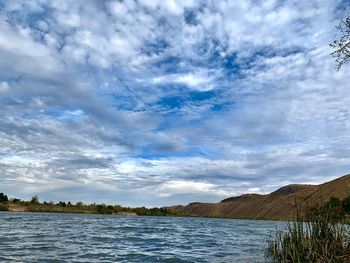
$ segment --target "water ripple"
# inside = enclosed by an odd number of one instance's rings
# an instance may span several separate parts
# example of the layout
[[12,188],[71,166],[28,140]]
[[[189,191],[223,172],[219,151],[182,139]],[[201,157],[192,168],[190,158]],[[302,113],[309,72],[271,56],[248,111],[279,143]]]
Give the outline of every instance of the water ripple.
[[282,225],[282,223],[267,221],[191,218],[157,217],[129,217],[117,216],[33,213],[16,213],[0,212],[0,262],[74,262],[78,263],[89,262],[162,262],[166,263],[177,262],[183,263],[198,262],[264,262],[264,254],[265,242],[268,234],[275,230],[276,225]]

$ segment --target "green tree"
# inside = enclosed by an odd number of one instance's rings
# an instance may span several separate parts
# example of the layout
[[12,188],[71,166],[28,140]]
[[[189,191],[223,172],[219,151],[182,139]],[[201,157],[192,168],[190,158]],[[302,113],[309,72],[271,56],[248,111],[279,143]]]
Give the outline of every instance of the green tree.
[[32,197],[30,202],[33,204],[38,204],[39,203],[39,199],[37,195],[36,195]]
[[5,202],[9,201],[8,196],[1,192],[0,195],[0,202]]
[[57,205],[64,207],[68,206],[67,205],[64,201],[59,201]]
[[80,207],[84,206],[84,203],[80,201],[76,203],[76,206]]

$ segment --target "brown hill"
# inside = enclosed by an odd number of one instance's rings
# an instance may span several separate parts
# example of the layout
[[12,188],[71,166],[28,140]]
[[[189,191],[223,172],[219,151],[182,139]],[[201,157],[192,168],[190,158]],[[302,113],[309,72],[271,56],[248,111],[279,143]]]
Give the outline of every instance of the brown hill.
[[174,206],[169,208],[176,212],[191,216],[213,217],[236,218],[272,219],[276,220],[287,219],[293,219],[296,215],[296,207],[303,210],[318,203],[323,203],[333,196],[342,199],[350,195],[350,175],[347,175],[320,185],[303,185],[293,184],[285,186],[267,195],[251,194],[245,194],[240,196],[227,198],[218,203],[192,203],[186,206]]

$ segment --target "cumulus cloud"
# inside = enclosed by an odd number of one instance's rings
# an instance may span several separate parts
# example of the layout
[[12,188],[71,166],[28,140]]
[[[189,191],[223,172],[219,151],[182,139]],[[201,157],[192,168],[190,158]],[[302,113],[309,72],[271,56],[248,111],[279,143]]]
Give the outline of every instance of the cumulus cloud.
[[205,195],[212,194],[218,196],[226,196],[230,194],[226,192],[221,189],[215,189],[215,186],[212,184],[203,182],[187,181],[170,181],[161,185],[158,190],[160,192],[159,196],[162,197],[169,197],[173,195],[177,195],[188,194],[196,195],[200,194]]
[[14,1],[0,3],[0,179],[1,191],[24,198],[37,194],[47,199],[60,199],[63,194],[72,199],[89,201],[118,202],[129,205],[168,205],[198,201],[218,201],[222,198],[247,192],[267,193],[287,183],[320,183],[347,173],[350,138],[346,132],[350,127],[348,106],[350,102],[348,67],[339,72],[335,71],[328,45],[335,36],[334,24],[345,15],[341,1],[141,1],[59,1]]

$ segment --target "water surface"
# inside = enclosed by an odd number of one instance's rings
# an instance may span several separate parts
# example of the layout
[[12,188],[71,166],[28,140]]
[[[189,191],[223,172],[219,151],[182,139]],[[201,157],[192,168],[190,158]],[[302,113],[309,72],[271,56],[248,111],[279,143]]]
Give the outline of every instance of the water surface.
[[104,215],[57,214],[43,213],[20,213],[0,212],[0,262],[139,262],[260,262],[264,262],[264,253],[266,238],[278,226],[282,226],[282,222],[223,219],[164,217],[135,217]]

